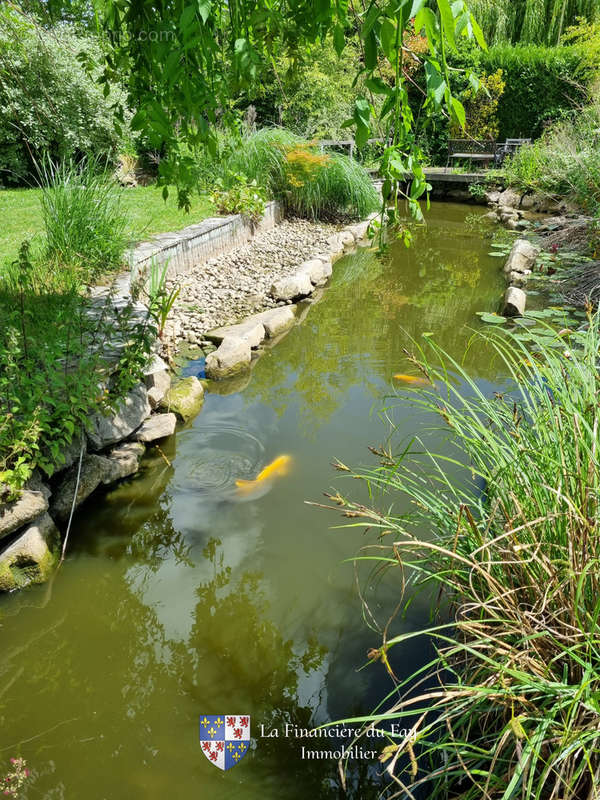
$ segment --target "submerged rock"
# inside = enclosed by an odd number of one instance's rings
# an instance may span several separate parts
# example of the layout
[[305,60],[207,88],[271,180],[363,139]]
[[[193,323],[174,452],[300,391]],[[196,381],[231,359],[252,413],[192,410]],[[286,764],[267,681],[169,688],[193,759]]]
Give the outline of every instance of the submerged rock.
[[175,431],[177,420],[175,413],[163,413],[153,415],[147,419],[137,431],[135,435],[139,442],[151,442],[172,435]]
[[251,360],[251,349],[248,341],[234,337],[228,337],[223,340],[218,348],[206,357],[205,367],[206,375],[210,378],[218,380],[232,376],[244,371],[250,366]]
[[41,583],[47,580],[55,567],[58,560],[58,548],[60,540],[60,536],[54,522],[48,513],[43,512],[0,553],[0,591],[5,592],[24,587],[30,584]]
[[48,499],[51,491],[43,484],[38,476],[34,474],[27,483],[21,493],[20,497],[11,502],[0,504],[0,540],[30,522],[48,509]]
[[161,402],[159,407],[169,412],[173,412],[178,417],[185,422],[194,417],[200,410],[202,406],[204,397],[204,389],[200,381],[195,376],[190,376],[174,384],[167,393]]
[[116,414],[109,416],[97,414],[92,418],[88,437],[93,450],[101,450],[130,436],[150,414],[151,410],[145,385],[139,384],[119,403]]

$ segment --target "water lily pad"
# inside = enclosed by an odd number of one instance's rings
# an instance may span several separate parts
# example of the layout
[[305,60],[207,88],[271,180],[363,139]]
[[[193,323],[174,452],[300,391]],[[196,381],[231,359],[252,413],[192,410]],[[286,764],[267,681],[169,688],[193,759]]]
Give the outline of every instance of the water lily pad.
[[482,322],[493,324],[502,324],[506,322],[506,317],[501,316],[493,313],[484,312],[479,315]]

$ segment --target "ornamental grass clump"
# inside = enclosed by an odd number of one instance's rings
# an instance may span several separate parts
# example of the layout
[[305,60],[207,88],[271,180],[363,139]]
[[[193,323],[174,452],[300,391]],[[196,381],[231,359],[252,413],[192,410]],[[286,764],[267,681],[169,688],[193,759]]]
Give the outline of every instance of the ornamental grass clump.
[[364,217],[379,207],[379,198],[368,173],[361,164],[346,156],[332,153],[321,153],[314,143],[309,142],[284,129],[276,128],[267,128],[247,136],[226,161],[225,167],[231,174],[240,173],[266,189],[270,196],[279,200],[290,214],[312,219],[350,216],[356,218]]
[[129,238],[127,232],[128,220],[122,205],[122,192],[110,175],[103,171],[97,160],[91,159],[78,164],[64,162],[58,166],[46,165],[42,171],[42,195],[41,200],[46,239],[44,256],[47,260],[67,267],[80,269],[84,279],[94,278],[101,274],[118,268],[122,265]]
[[[431,353],[412,357],[432,386],[415,394],[409,402],[436,416],[454,448],[453,455],[431,453],[422,440],[396,455],[387,451],[381,467],[357,474],[390,510],[384,512],[335,496],[344,513],[381,530],[380,542],[363,557],[400,568],[404,603],[420,589],[435,598],[433,620],[425,629],[393,636],[391,624],[382,648],[369,654],[371,660],[380,659],[391,671],[400,648],[415,646],[416,637],[430,637],[435,657],[409,679],[397,685],[372,716],[361,721],[388,729],[396,719],[413,727],[416,742],[391,738],[383,759],[401,797],[482,799],[593,800],[600,790],[600,481],[599,438],[600,428],[599,319],[590,315],[589,330],[570,334],[564,350],[538,346],[534,355],[511,334],[493,333],[478,343],[504,364],[511,379],[506,391],[489,396],[456,361],[431,343]],[[394,512],[394,498],[410,500],[410,513]],[[469,478],[456,481],[456,467],[468,466]]]

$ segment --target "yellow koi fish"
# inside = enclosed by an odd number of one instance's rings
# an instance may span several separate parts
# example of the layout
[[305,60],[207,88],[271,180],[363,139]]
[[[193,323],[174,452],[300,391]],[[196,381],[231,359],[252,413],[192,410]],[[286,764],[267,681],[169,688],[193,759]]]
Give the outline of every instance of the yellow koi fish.
[[254,489],[264,482],[271,478],[284,476],[288,473],[291,462],[291,456],[283,454],[277,457],[260,472],[255,480],[249,480],[239,479],[235,481],[236,486],[244,491]]
[[404,374],[394,374],[393,376],[395,380],[401,381],[405,383],[414,385],[423,386],[430,385],[429,381],[421,377]]

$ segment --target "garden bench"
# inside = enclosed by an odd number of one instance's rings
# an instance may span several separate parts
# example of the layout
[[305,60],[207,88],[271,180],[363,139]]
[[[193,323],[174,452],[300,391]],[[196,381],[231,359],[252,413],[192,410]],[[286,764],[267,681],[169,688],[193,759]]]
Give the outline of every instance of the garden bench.
[[496,163],[501,164],[508,155],[512,155],[524,144],[531,144],[531,138],[507,138],[503,143],[498,145],[496,156]]
[[451,160],[467,160],[472,163],[473,161],[480,162],[486,167],[489,163],[496,160],[497,144],[496,140],[454,139],[448,140],[448,156],[447,167]]

